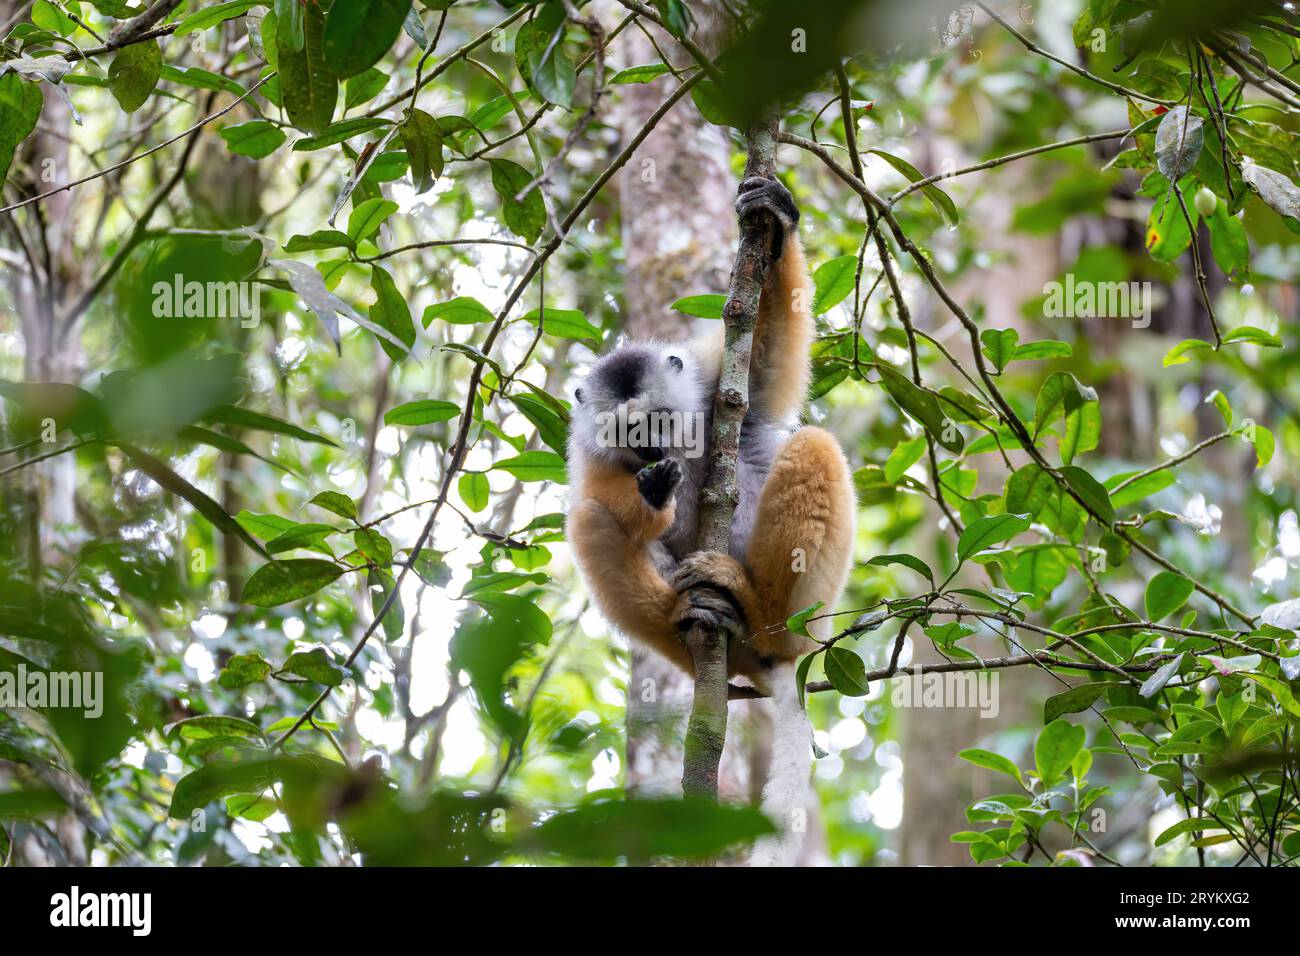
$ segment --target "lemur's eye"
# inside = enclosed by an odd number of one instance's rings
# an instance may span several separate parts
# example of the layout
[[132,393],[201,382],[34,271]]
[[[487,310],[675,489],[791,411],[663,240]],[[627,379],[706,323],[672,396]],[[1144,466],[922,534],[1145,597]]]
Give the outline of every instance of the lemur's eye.
[[676,372],[681,372],[684,366],[682,361],[678,356],[670,355],[667,359],[669,366]]
[[584,402],[584,397],[583,390],[579,388],[575,390],[575,397],[576,401],[580,404]]

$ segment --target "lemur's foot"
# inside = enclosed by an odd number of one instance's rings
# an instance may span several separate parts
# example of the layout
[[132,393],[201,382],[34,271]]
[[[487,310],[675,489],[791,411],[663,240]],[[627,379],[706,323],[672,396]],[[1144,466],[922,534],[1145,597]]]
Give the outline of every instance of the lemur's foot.
[[750,177],[740,184],[736,210],[739,218],[742,222],[762,213],[771,214],[776,224],[773,243],[773,259],[780,258],[786,236],[792,233],[798,225],[799,213],[791,193],[779,180],[760,177]]
[[674,619],[679,630],[684,631],[697,621],[708,626],[726,629],[737,635],[744,632],[745,616],[736,595],[749,584],[744,568],[729,555],[715,552],[699,552],[685,557],[669,581],[680,596]]
[[682,594],[672,617],[679,635],[683,635],[697,623],[714,630],[725,631],[734,636],[744,634],[744,616],[728,595],[711,588],[698,588]]
[[648,505],[657,510],[662,509],[671,497],[683,475],[680,463],[673,458],[666,458],[638,470],[636,477],[638,490]]

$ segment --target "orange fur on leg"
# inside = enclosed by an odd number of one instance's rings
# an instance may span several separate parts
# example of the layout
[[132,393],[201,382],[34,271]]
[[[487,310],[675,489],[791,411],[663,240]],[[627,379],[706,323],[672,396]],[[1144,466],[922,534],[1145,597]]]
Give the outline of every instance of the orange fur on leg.
[[810,378],[809,359],[814,330],[811,311],[812,291],[803,252],[797,236],[792,233],[785,242],[780,259],[774,264],[761,293],[750,371],[750,407],[763,408],[775,421],[794,419],[806,398]]
[[[796,432],[777,455],[762,491],[756,519],[757,529],[746,563],[760,601],[759,620],[751,622],[753,648],[759,656],[792,659],[814,648],[812,642],[781,627],[789,615],[822,600],[828,612],[841,592],[849,570],[854,539],[855,501],[849,467],[835,438],[820,428],[806,427]],[[824,628],[828,621],[813,624]]]
[[652,509],[638,493],[634,475],[617,469],[595,466],[582,476],[582,500],[567,518],[567,535],[594,598],[604,617],[627,635],[645,643],[688,672],[692,669],[689,655],[676,633],[672,617],[678,601],[677,592],[663,579],[650,554],[650,546],[672,523],[676,504],[672,500],[662,509]]

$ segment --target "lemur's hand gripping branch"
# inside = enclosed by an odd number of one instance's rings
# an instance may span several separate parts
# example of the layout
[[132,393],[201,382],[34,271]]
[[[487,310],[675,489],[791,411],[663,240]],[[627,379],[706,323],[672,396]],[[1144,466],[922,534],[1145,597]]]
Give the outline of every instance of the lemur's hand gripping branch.
[[[762,288],[772,264],[774,234],[779,226],[769,214],[746,216],[739,216],[739,243],[723,316],[725,339],[721,373],[714,401],[713,430],[708,475],[700,496],[699,549],[726,554],[729,548],[730,526],[738,500],[737,465],[741,424],[749,405],[749,370]],[[728,700],[727,655],[728,633],[715,628],[704,616],[693,621],[684,638],[694,666],[694,698],[684,746],[683,791],[685,795],[718,798],[718,770],[726,733]],[[748,152],[744,178],[774,178],[778,123],[774,113],[757,120],[747,131]]]

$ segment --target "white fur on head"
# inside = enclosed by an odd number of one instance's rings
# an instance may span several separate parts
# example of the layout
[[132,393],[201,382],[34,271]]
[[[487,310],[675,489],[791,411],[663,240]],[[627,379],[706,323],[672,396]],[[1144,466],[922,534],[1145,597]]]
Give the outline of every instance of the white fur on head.
[[[647,341],[623,343],[597,361],[574,392],[570,440],[572,445],[591,457],[638,466],[645,463],[630,448],[613,446],[600,439],[607,417],[620,413],[636,415],[659,411],[692,414],[705,410],[707,399],[698,360],[688,344]],[[681,449],[668,448],[668,455]]]

